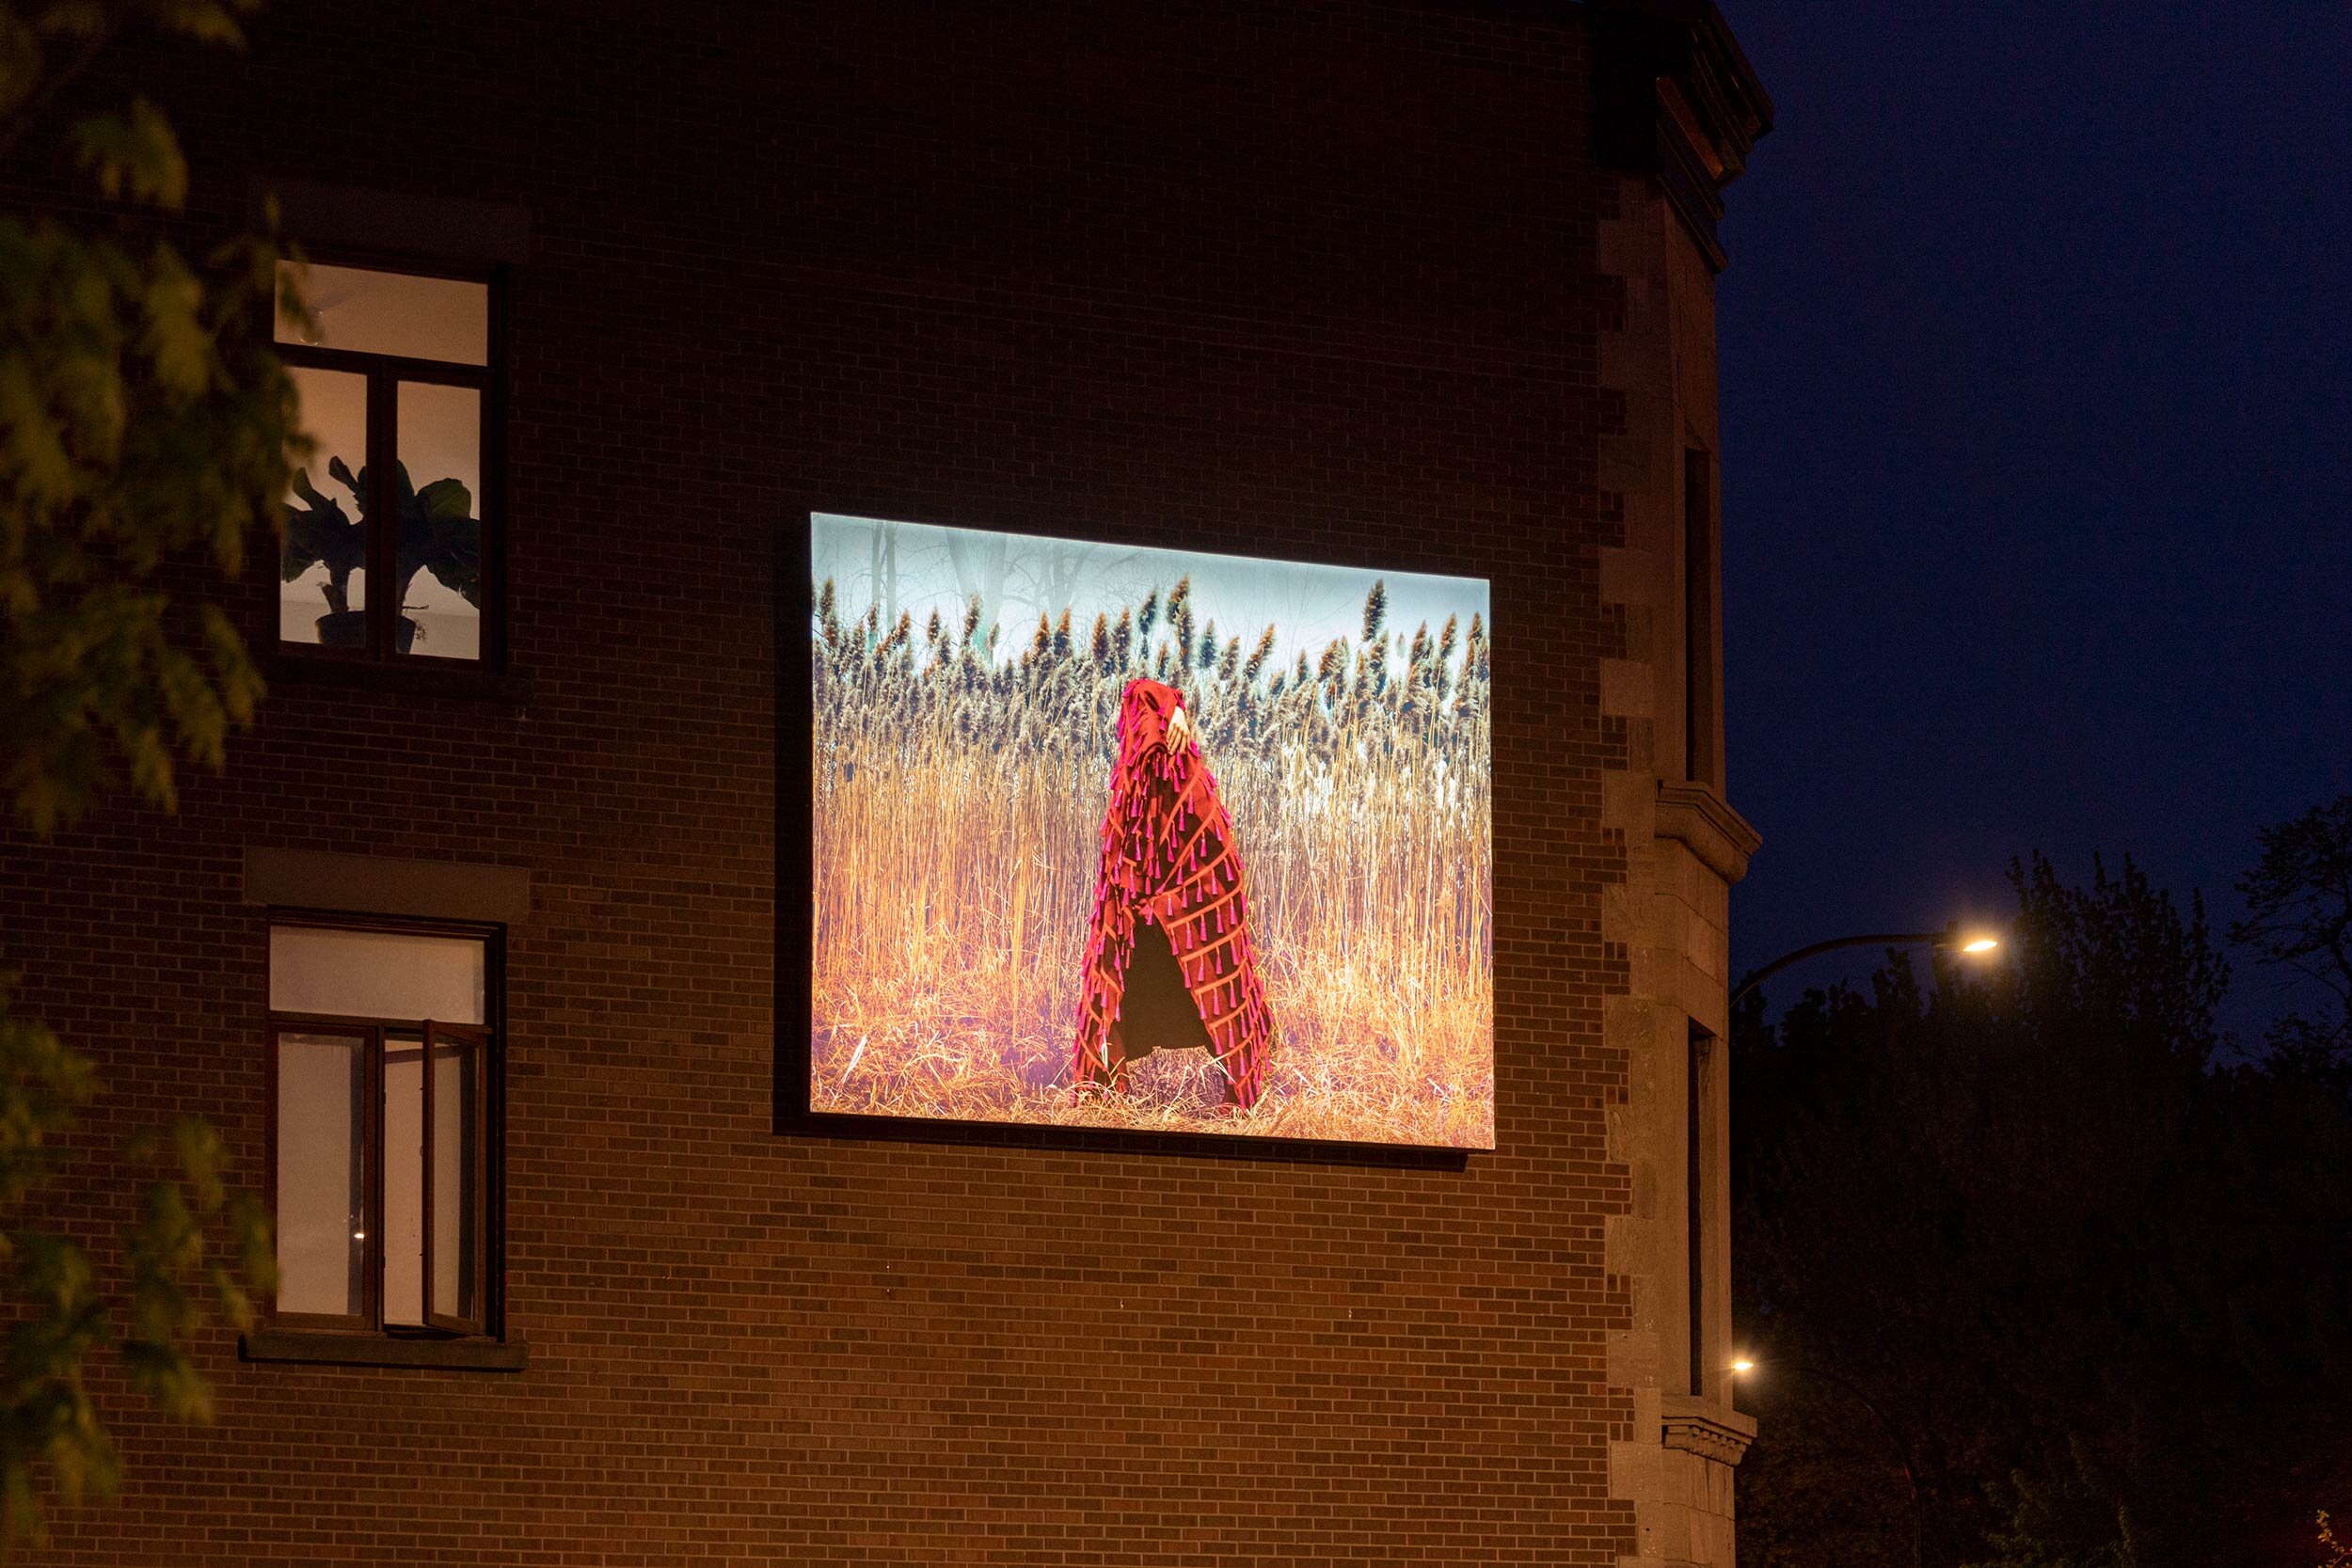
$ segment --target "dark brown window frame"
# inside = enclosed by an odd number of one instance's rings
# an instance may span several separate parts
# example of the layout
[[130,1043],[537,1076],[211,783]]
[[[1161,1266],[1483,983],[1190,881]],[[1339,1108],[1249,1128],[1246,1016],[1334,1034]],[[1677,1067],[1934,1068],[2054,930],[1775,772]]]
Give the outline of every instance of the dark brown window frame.
[[[488,1111],[492,1102],[490,1065],[495,1052],[491,1031],[485,1026],[425,1022],[423,1032],[421,1163],[422,1259],[421,1288],[422,1313],[428,1327],[460,1338],[485,1337],[487,1321],[489,1175]],[[462,1039],[473,1048],[472,1080],[479,1118],[472,1163],[477,1198],[469,1259],[475,1288],[472,1315],[437,1312],[434,1222],[437,1210],[435,1184],[437,1157],[436,1135],[437,1073],[434,1070],[437,1048],[443,1039]]]
[[[477,1025],[270,1010],[266,1187],[274,1206],[278,1188],[279,1037],[288,1033],[335,1035],[365,1040],[362,1168],[365,1226],[360,1314],[284,1313],[272,1305],[269,1332],[249,1338],[464,1341],[503,1341],[503,929],[497,926],[457,921],[343,915],[328,911],[272,910],[266,926],[461,938],[484,942],[485,968],[485,1023]],[[435,1113],[431,1049],[443,1034],[475,1044],[481,1128],[475,1152],[479,1204],[473,1246],[478,1316],[468,1320],[433,1312],[433,1119]],[[422,1182],[422,1325],[383,1323],[383,1127],[385,1036],[415,1035],[425,1055]]]
[[[507,667],[505,425],[505,267],[453,267],[345,248],[304,255],[310,263],[481,284],[486,288],[487,318],[484,366],[285,342],[272,345],[281,361],[292,366],[362,374],[366,379],[365,467],[368,472],[367,641],[361,648],[343,649],[271,638],[277,657],[313,667],[429,673],[429,677],[503,673]],[[474,388],[481,394],[480,489],[476,509],[484,528],[480,655],[474,660],[398,650],[395,627],[401,607],[392,603],[390,589],[397,577],[398,527],[389,506],[397,452],[397,388],[402,381]],[[278,596],[283,585],[273,578],[269,626],[278,626]]]

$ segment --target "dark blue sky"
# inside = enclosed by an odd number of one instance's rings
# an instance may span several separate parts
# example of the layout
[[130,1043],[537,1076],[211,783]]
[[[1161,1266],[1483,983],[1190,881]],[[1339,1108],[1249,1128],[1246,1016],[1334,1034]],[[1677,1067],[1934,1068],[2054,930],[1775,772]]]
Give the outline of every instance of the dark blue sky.
[[[2010,857],[2042,848],[2074,879],[2128,851],[2179,896],[2203,889],[2219,929],[2237,907],[2229,884],[2257,853],[2254,832],[2352,788],[2352,492],[2345,448],[2352,398],[2352,6],[2338,0],[1964,6],[1946,0],[1725,0],[1728,16],[1778,107],[1777,124],[1729,193],[1720,306],[1730,797],[1766,839],[1733,904],[1735,973],[1815,939],[2011,909],[2002,872]],[[2241,961],[2227,1022],[2254,1035],[2276,1002],[2271,978]],[[1877,960],[1808,964],[1770,988],[1773,1005]]]

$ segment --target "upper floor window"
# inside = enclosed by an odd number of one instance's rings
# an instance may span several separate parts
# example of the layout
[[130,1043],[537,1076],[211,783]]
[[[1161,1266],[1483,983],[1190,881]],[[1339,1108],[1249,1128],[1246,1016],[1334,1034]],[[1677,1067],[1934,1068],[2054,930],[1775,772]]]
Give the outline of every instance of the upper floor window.
[[292,486],[280,567],[278,643],[326,649],[346,658],[482,662],[496,647],[496,527],[489,417],[496,368],[489,283],[315,263],[300,270],[317,327],[307,340],[280,322],[277,335],[316,450]]
[[277,1321],[282,1326],[376,1331],[407,1329],[475,1336],[496,1332],[498,1115],[502,1074],[496,1028],[497,945],[490,930],[405,924],[361,927],[281,920],[271,927],[269,977],[275,1102],[271,1144],[279,1261]]

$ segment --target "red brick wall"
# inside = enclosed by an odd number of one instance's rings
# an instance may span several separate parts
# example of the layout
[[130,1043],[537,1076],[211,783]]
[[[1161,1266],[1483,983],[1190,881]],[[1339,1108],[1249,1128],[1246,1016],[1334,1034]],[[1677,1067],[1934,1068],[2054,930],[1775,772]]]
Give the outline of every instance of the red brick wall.
[[[1041,10],[1028,6],[281,4],[244,62],[178,61],[167,91],[215,211],[232,211],[257,173],[523,204],[534,239],[511,290],[512,701],[279,684],[222,779],[192,783],[176,819],[125,807],[47,846],[0,848],[0,960],[26,971],[23,1000],[100,1060],[114,1089],[88,1144],[183,1107],[214,1117],[256,1182],[264,1159],[263,913],[239,901],[246,845],[495,862],[532,870],[537,911],[509,940],[508,1332],[531,1345],[522,1375],[240,1364],[226,1332],[205,1341],[221,1421],[190,1433],[109,1400],[132,1480],[115,1507],[60,1519],[49,1559],[72,1562],[1610,1563],[1632,1548],[1629,1510],[1608,1499],[1606,1443],[1632,1408],[1602,1377],[1604,1338],[1630,1311],[1602,1262],[1603,1220],[1629,1201],[1602,1127],[1626,1069],[1601,1037],[1601,995],[1625,971],[1598,942],[1600,891],[1623,867],[1599,828],[1599,771],[1623,746],[1598,721],[1597,660],[1620,640],[1597,607],[1593,222],[1616,187],[1587,166],[1584,45],[1577,12],[1400,3]],[[1492,578],[1497,640],[1498,1150],[1450,1168],[792,1137],[771,1133],[775,854],[773,562],[808,498],[884,515]],[[127,1203],[92,1157],[76,1167],[70,1222],[108,1229]],[[268,635],[270,586],[248,581],[250,633]]]

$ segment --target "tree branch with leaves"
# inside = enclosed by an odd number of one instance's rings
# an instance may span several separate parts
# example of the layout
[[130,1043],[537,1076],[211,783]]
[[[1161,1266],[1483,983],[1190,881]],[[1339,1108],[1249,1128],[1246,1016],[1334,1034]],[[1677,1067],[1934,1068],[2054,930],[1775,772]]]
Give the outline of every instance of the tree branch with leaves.
[[[236,576],[254,539],[275,539],[291,467],[304,453],[294,387],[272,347],[274,316],[301,309],[278,282],[278,247],[270,237],[239,236],[190,261],[172,227],[187,198],[189,168],[167,119],[150,101],[76,106],[108,49],[135,35],[234,49],[257,0],[0,0],[0,156],[23,171],[54,155],[101,199],[90,217],[0,212],[0,797],[17,829],[42,837],[76,822],[121,786],[165,811],[176,807],[181,767],[222,768],[229,731],[249,723],[263,685],[231,620],[217,604],[167,588],[188,571]],[[38,1222],[60,1142],[101,1089],[93,1064],[41,1023],[9,1011],[10,976],[0,975],[0,1259],[9,1314],[0,1390],[0,1551],[40,1537],[46,1493],[70,1502],[113,1490],[120,1465],[86,1381],[90,1357],[112,1354],[134,1389],[173,1418],[209,1420],[213,1398],[188,1346],[215,1317],[242,1325],[275,1277],[268,1220],[259,1201],[227,1189],[218,1135],[192,1117],[134,1140],[125,1156],[142,1177],[117,1286],[75,1240]]]
[[2319,987],[2333,998],[2333,1019],[2289,1018],[2274,1037],[2293,1037],[2342,1054],[2352,1052],[2352,793],[2259,833],[2263,852],[2258,863],[2236,882],[2247,912],[2230,927],[2231,941],[2249,950],[2261,963],[2284,969]]

